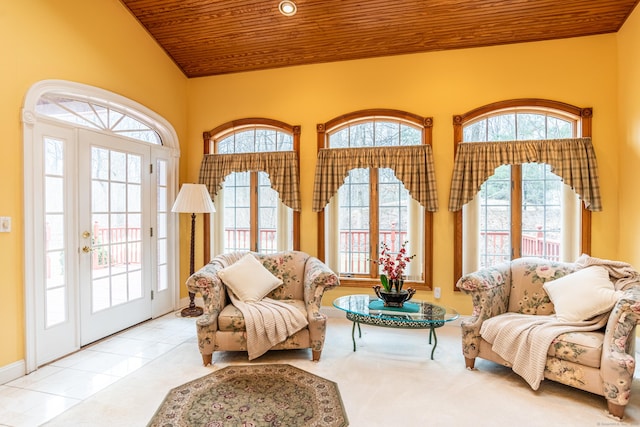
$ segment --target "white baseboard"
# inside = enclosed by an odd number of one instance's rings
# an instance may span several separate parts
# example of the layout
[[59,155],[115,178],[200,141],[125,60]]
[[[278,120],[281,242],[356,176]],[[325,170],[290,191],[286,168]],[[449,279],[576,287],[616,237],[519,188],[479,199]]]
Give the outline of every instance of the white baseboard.
[[26,365],[24,361],[25,360],[21,360],[5,366],[0,367],[0,384],[4,384],[14,380],[21,377],[25,375],[26,371]]

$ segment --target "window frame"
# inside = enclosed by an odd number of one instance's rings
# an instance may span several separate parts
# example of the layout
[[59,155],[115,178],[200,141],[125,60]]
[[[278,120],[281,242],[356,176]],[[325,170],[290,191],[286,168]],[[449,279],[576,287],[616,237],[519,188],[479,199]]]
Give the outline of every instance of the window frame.
[[[362,122],[375,119],[390,119],[396,121],[402,121],[414,125],[422,130],[422,144],[432,145],[432,138],[433,118],[420,116],[416,114],[398,110],[388,109],[368,109],[348,113],[317,125],[317,151],[328,147],[328,133],[347,124]],[[433,213],[423,207],[424,214],[423,219],[424,228],[423,233],[424,244],[423,251],[423,281],[405,281],[417,290],[432,290],[433,286]],[[348,277],[340,276],[341,285],[360,288],[367,288],[379,284],[378,266],[372,261],[371,266],[371,277]],[[325,213],[326,207],[317,213],[317,248],[318,258],[324,262],[326,250],[325,241]],[[373,259],[377,259],[380,247],[377,245],[369,251],[375,250]],[[370,210],[371,217],[378,215],[377,209]]]
[[[203,155],[216,153],[214,148],[216,142],[232,133],[248,128],[267,128],[292,134],[293,144],[293,149],[300,159],[300,139],[301,127],[298,125],[291,125],[277,120],[265,118],[245,118],[227,122],[212,129],[213,130],[203,132]],[[205,260],[211,260],[211,214],[203,214],[204,245],[203,250]],[[293,250],[300,250],[300,212],[293,210]],[[258,183],[257,172],[251,171],[251,178],[252,185]],[[252,214],[251,217],[251,228],[257,227],[257,216]],[[257,195],[252,191],[251,198],[251,202],[252,206],[256,205]]]
[[[563,116],[576,121],[577,129],[577,137],[592,137],[592,108],[583,108],[557,101],[534,98],[523,98],[510,100],[500,101],[482,106],[461,115],[453,115],[454,141],[454,158],[459,145],[463,142],[463,130],[464,126],[481,118],[485,118],[495,114],[527,112],[535,111],[539,112],[546,110],[558,116]],[[463,211],[461,209],[455,213],[454,226],[454,237],[453,290],[458,292],[456,284],[462,275],[463,259]],[[591,253],[591,211],[585,208],[584,203],[581,203],[581,216],[580,247],[582,253]],[[521,214],[512,212],[512,220]],[[520,182],[514,182],[513,185],[520,186]]]

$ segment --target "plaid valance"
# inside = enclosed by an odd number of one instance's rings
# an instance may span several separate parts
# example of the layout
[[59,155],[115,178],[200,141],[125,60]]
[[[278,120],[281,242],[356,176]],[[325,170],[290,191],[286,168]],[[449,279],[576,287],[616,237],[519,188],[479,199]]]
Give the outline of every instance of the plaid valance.
[[209,154],[205,155],[201,164],[199,178],[199,183],[206,185],[213,199],[218,191],[222,188],[222,184],[227,176],[233,172],[256,171],[263,171],[269,174],[270,183],[272,188],[279,193],[280,198],[285,205],[296,211],[301,211],[301,203],[299,187],[299,169],[297,152],[292,151],[276,152],[245,153],[237,154]]
[[482,184],[494,173],[495,168],[505,164],[520,164],[533,162],[550,164],[552,172],[556,174],[580,196],[586,208],[592,211],[602,211],[596,158],[590,137],[565,139],[487,142],[463,142],[458,144],[452,177],[449,204],[449,211],[458,211],[478,193]]
[[404,185],[412,197],[429,211],[437,211],[438,207],[436,184],[431,145],[425,144],[412,146],[378,147],[327,149],[321,149],[318,154],[318,159],[316,167],[313,200],[313,212],[321,212],[343,183],[351,169],[362,168],[392,168],[396,176]]

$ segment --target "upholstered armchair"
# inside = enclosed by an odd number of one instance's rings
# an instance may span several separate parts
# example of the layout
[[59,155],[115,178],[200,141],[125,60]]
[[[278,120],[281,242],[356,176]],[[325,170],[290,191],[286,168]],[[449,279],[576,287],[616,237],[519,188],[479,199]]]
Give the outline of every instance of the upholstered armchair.
[[[477,356],[512,368],[517,372],[513,365],[495,351],[496,335],[490,336],[482,325],[492,319],[530,318],[532,322],[540,321],[542,315],[552,319],[563,328],[562,333],[552,338],[550,346],[542,348],[541,366],[544,378],[558,382],[606,397],[608,412],[621,419],[629,399],[635,366],[635,334],[636,324],[640,318],[640,286],[633,275],[622,287],[611,287],[615,291],[611,309],[594,311],[590,314],[601,313],[591,319],[601,318],[601,323],[593,325],[599,329],[571,331],[571,325],[583,325],[588,322],[556,322],[561,317],[553,301],[561,301],[557,295],[558,285],[564,285],[585,266],[574,263],[552,262],[537,258],[521,258],[465,275],[457,283],[458,288],[472,297],[473,313],[471,317],[462,321],[462,349],[467,368],[473,369]],[[588,301],[576,295],[573,300],[563,300],[563,312],[566,304],[572,305]],[[605,278],[613,284],[619,276],[607,270]],[[586,279],[572,285],[586,286]],[[536,333],[534,328],[528,338],[529,343]],[[509,316],[508,313],[517,313],[525,316]],[[519,334],[525,333],[525,329],[520,329]]]
[[[266,255],[253,253],[266,269],[284,282],[265,296],[291,305],[304,314],[309,324],[270,349],[295,349],[312,348],[312,360],[319,361],[324,344],[326,327],[326,317],[320,310],[323,293],[327,290],[340,285],[337,275],[318,259],[300,251],[289,251]],[[187,280],[187,286],[190,292],[200,293],[204,300],[204,314],[196,320],[196,324],[199,348],[205,366],[211,364],[213,352],[218,350],[233,351],[247,351],[247,337],[245,321],[242,312],[230,302],[227,287],[218,274],[219,271],[241,260],[248,252],[235,252],[216,256]],[[253,283],[246,283],[246,287],[251,287]]]

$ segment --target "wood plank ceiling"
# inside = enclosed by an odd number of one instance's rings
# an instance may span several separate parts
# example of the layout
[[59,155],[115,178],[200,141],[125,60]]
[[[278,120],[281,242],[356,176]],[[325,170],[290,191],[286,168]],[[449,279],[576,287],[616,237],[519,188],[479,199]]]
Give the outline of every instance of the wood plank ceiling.
[[298,8],[296,16],[286,17],[278,12],[279,0],[121,0],[125,5],[189,78],[298,65],[432,51],[467,48],[583,36],[617,32],[640,0],[328,0],[295,0]]

